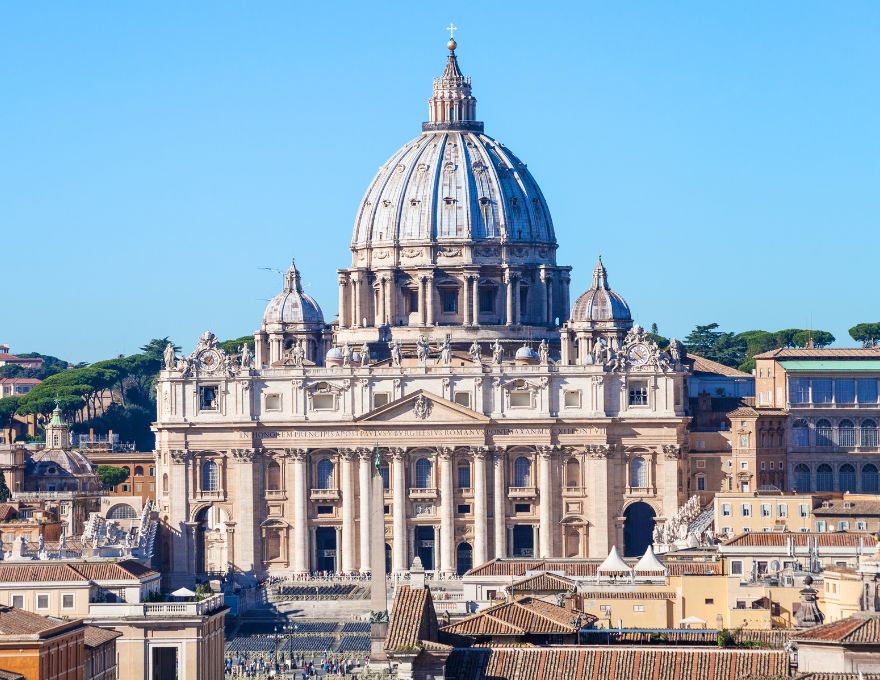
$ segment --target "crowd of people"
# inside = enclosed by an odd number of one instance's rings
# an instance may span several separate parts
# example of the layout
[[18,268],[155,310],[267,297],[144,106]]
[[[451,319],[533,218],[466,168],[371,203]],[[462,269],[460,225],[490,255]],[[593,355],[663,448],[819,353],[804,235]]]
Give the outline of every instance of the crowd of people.
[[369,657],[365,655],[326,654],[319,658],[310,658],[300,655],[285,655],[282,651],[276,658],[272,655],[243,653],[226,657],[226,676],[237,678],[249,678],[255,680],[275,677],[307,680],[311,678],[331,676],[344,677],[357,673],[369,663]]

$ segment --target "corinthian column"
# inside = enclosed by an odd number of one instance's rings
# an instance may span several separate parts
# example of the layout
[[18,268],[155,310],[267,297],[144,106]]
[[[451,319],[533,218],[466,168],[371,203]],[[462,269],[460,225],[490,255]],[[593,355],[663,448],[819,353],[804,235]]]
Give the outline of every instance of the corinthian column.
[[353,451],[340,451],[341,470],[342,514],[342,549],[341,572],[350,573],[354,571],[355,555],[355,521],[354,514],[355,500],[353,470]]
[[341,273],[338,275],[339,295],[339,315],[338,319],[340,328],[345,328],[348,324],[348,311],[346,308],[346,296],[347,278],[345,274]]
[[371,569],[371,552],[370,548],[371,542],[371,464],[372,458],[370,449],[359,449],[359,488],[360,492],[359,501],[360,523],[360,570],[363,574]]
[[469,289],[470,281],[470,277],[466,275],[462,277],[462,324],[466,326],[470,324],[470,293]]
[[308,532],[306,463],[308,454],[306,449],[298,449],[291,452],[293,472],[293,567],[295,574],[309,574],[309,547]]
[[495,557],[501,559],[507,556],[506,541],[507,537],[506,518],[506,499],[505,454],[504,449],[494,450],[493,457],[494,468],[493,473],[494,487],[493,500]]
[[427,325],[434,325],[434,295],[433,276],[428,276],[426,279],[426,321]]
[[474,469],[474,542],[473,565],[474,567],[487,561],[487,524],[486,485],[485,452],[482,448],[474,448],[473,453]]
[[508,271],[505,278],[506,296],[506,307],[505,324],[510,327],[514,322],[514,283],[510,272]]
[[379,277],[377,284],[377,293],[376,298],[377,302],[377,306],[375,318],[375,326],[381,326],[385,325],[386,321],[385,288],[385,277]]
[[439,462],[440,484],[440,517],[441,521],[440,532],[440,571],[446,573],[454,573],[454,529],[453,480],[452,449],[441,449],[438,456]]
[[393,492],[393,553],[392,566],[395,574],[406,571],[407,563],[406,490],[405,449],[396,449],[392,452],[393,466],[392,470]]
[[479,275],[475,275],[472,279],[472,288],[471,292],[472,296],[472,318],[471,325],[476,326],[479,324]]
[[553,452],[551,447],[540,447],[539,452],[539,506],[540,528],[540,558],[549,558],[553,556],[552,511],[552,470],[551,465]]

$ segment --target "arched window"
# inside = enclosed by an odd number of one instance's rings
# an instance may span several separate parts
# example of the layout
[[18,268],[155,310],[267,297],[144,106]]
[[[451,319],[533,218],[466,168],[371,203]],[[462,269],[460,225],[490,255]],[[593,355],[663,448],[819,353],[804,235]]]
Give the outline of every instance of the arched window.
[[277,461],[271,460],[267,466],[266,481],[267,487],[266,485],[267,490],[281,490],[281,475],[280,466]]
[[110,520],[115,520],[134,519],[138,516],[136,511],[129,505],[120,503],[113,506],[107,511],[106,518]]
[[839,468],[838,478],[839,488],[841,492],[856,492],[856,475],[855,468],[850,464],[844,464]]
[[144,472],[143,467],[141,466],[136,466],[134,470],[134,475],[137,476],[143,476]]
[[864,447],[878,447],[878,432],[876,420],[866,419],[861,421],[861,441],[860,445]]
[[875,494],[880,493],[880,475],[878,475],[878,468],[873,464],[867,464],[863,466],[861,475],[862,477],[862,492],[865,493]]
[[803,419],[794,420],[792,427],[792,445],[798,447],[805,447],[809,446],[809,427],[807,421]]
[[514,464],[514,486],[519,487],[527,487],[531,485],[531,463],[527,457],[518,457]]
[[571,457],[566,464],[566,486],[571,488],[580,486],[580,465],[577,459]]
[[803,464],[798,464],[794,470],[795,482],[795,490],[799,492],[807,492],[811,491],[811,471],[809,467]]
[[856,446],[856,434],[854,424],[851,420],[847,419],[839,421],[838,428],[838,444],[842,447],[852,447]]
[[817,468],[816,483],[816,489],[820,492],[828,492],[833,491],[833,472],[831,466],[827,464],[822,464]]
[[431,488],[432,466],[431,461],[426,458],[421,458],[416,461],[415,471],[416,477],[415,484],[416,488],[424,489]]
[[322,489],[329,489],[334,488],[333,483],[333,479],[334,463],[329,459],[324,458],[317,464],[317,488]]
[[832,446],[832,426],[830,421],[826,419],[821,419],[816,422],[816,446]]
[[646,488],[648,485],[648,473],[647,464],[644,458],[640,457],[635,457],[630,462],[630,486],[636,488]]
[[219,469],[217,463],[214,461],[210,460],[203,463],[202,472],[202,491],[217,491],[219,488]]
[[464,542],[459,544],[456,549],[456,571],[459,576],[463,575],[473,567],[473,553],[472,546],[468,543]]

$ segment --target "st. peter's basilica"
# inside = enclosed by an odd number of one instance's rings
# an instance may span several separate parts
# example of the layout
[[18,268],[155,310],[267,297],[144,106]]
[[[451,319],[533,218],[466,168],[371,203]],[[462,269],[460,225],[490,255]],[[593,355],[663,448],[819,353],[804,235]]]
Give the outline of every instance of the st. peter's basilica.
[[461,573],[496,556],[606,556],[613,544],[629,555],[642,555],[655,525],[673,514],[685,498],[683,453],[687,439],[686,375],[677,343],[661,352],[632,317],[626,301],[612,289],[602,260],[595,265],[591,287],[570,304],[570,266],[557,264],[557,244],[549,207],[528,168],[506,147],[483,132],[469,78],[459,68],[453,39],[444,69],[435,80],[422,133],[392,154],[368,187],[354,220],[351,266],[338,270],[338,317],[329,324],[317,302],[303,291],[297,266],[289,266],[282,290],[268,303],[252,350],[227,355],[209,331],[201,336],[193,353],[178,358],[169,347],[158,385],[157,460],[159,511],[166,527],[163,570],[176,584],[231,570],[243,582],[265,574],[369,571],[371,521],[369,490],[376,454],[383,483],[387,569],[404,572],[417,554],[426,568],[442,574]]

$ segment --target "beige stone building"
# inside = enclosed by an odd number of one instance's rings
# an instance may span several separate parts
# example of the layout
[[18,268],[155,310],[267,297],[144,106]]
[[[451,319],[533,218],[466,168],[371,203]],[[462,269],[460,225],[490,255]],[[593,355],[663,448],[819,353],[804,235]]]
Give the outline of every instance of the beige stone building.
[[436,80],[423,133],[392,155],[370,185],[355,218],[351,267],[339,270],[339,315],[328,325],[317,303],[302,290],[298,268],[289,267],[282,292],[270,302],[255,337],[256,351],[227,356],[207,332],[189,356],[176,357],[170,348],[158,383],[157,498],[165,526],[163,570],[176,585],[219,572],[249,581],[262,574],[301,574],[313,571],[367,571],[370,557],[369,481],[376,457],[384,480],[387,567],[402,573],[418,554],[427,570],[452,575],[497,556],[605,556],[613,544],[632,556],[644,553],[654,527],[673,513],[685,497],[686,375],[679,342],[663,353],[633,320],[624,299],[611,289],[601,259],[594,269],[592,287],[569,305],[569,267],[556,264],[557,244],[548,206],[530,171],[508,148],[485,134],[476,116],[470,80],[460,73],[453,40],[443,74]]

